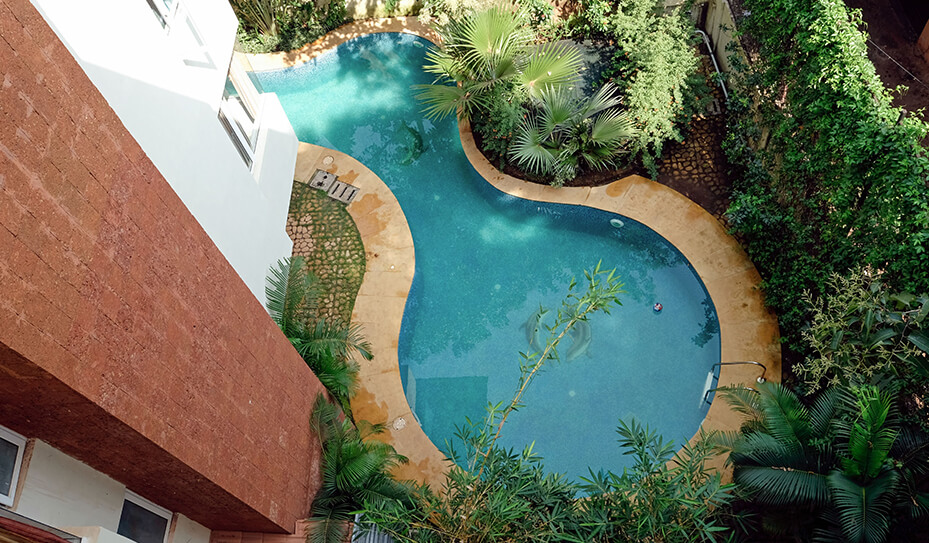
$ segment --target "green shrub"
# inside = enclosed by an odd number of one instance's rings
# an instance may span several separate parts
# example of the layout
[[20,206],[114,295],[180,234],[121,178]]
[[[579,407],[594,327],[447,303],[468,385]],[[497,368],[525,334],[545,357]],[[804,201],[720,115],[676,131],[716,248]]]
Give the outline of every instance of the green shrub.
[[636,123],[638,134],[634,140],[634,154],[641,158],[653,177],[657,175],[656,161],[660,158],[665,142],[669,140],[681,141],[690,117],[702,104],[695,101],[694,96],[709,96],[701,77],[695,77],[699,63],[694,48],[694,26],[687,14],[678,8],[666,13],[661,0],[621,0],[615,4],[602,0],[586,0],[579,16],[572,20],[572,27],[583,35],[604,37],[616,43],[619,49],[605,75],[622,89],[625,96],[623,103]]
[[527,112],[521,100],[516,97],[511,90],[502,86],[492,91],[492,96],[488,101],[489,107],[486,113],[472,119],[474,132],[481,136],[483,151],[488,154],[490,159],[498,161],[500,170],[504,168],[512,139]]
[[[757,59],[737,76],[737,86],[748,94],[730,102],[730,112],[734,117],[726,150],[733,168],[733,208],[730,213],[733,228],[763,276],[767,302],[781,317],[782,332],[797,360],[810,351],[799,332],[811,316],[802,302],[804,289],[821,297],[828,276],[865,266],[884,271],[884,280],[893,291],[928,292],[929,284],[929,158],[920,144],[929,127],[923,120],[891,106],[892,94],[883,86],[866,54],[866,44],[859,14],[834,1],[745,0],[745,7],[753,13],[741,26],[760,46]],[[771,217],[787,228],[771,228]],[[752,206],[763,201],[763,213]]]
[[[274,33],[263,31],[263,25],[256,25],[251,18],[243,15],[244,11],[235,9],[240,21],[237,38],[240,49],[248,53],[263,53],[298,49],[345,23],[347,12],[344,0],[332,0],[323,8],[318,8],[314,0],[288,0],[278,2],[275,14]],[[239,0],[238,4],[252,4],[253,0]]]

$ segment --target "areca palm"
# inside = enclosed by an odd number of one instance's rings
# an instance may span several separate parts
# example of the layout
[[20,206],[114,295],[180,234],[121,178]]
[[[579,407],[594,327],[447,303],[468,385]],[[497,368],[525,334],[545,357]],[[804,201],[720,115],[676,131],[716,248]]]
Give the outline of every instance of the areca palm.
[[425,103],[427,117],[442,118],[456,111],[463,118],[469,118],[477,108],[486,108],[486,101],[491,90],[501,83],[513,84],[521,92],[530,97],[538,97],[545,89],[567,85],[575,81],[581,66],[581,60],[578,51],[563,44],[549,43],[536,47],[532,45],[533,36],[528,27],[525,13],[512,6],[498,5],[482,11],[469,14],[461,20],[454,20],[436,29],[441,39],[441,45],[427,52],[425,71],[436,74],[436,81],[430,85],[416,85],[417,97]]
[[392,468],[407,461],[388,444],[367,438],[383,431],[383,426],[359,423],[361,430],[352,425],[348,420],[340,418],[340,413],[320,395],[315,403],[311,426],[322,442],[322,485],[313,502],[310,514],[311,525],[308,534],[308,543],[340,543],[344,542],[355,513],[365,505],[376,507],[386,504],[407,503],[410,499],[410,488],[392,478],[388,473]]
[[306,268],[304,259],[299,256],[280,260],[269,272],[266,288],[267,308],[272,318],[285,334],[301,356],[346,413],[350,413],[350,400],[357,390],[357,376],[359,368],[352,355],[357,353],[366,360],[372,359],[371,347],[362,336],[360,326],[327,321],[318,316],[316,301],[319,291],[316,277]]
[[[929,471],[929,438],[912,430],[901,428],[892,397],[870,386],[847,389],[830,388],[819,395],[810,407],[805,406],[793,392],[778,384],[765,383],[756,394],[743,389],[725,391],[724,396],[736,409],[749,417],[741,432],[728,441],[734,481],[764,507],[763,514],[769,522],[778,518],[787,519],[794,530],[813,534],[817,539],[861,542],[883,542],[899,523],[929,513],[929,495],[918,490]],[[803,526],[798,519],[812,520]]]
[[520,166],[532,173],[554,176],[558,179],[564,180],[573,178],[581,167],[600,170],[612,164],[625,150],[626,144],[636,132],[630,116],[618,109],[620,102],[615,86],[609,82],[589,98],[580,98],[570,88],[549,88],[540,93],[538,113],[526,119],[517,133],[510,153]]

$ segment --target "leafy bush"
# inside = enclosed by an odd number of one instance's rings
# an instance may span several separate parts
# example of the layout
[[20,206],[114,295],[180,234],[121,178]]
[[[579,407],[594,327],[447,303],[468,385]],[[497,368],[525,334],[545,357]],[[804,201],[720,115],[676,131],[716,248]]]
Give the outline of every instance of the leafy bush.
[[925,491],[929,474],[929,435],[901,424],[894,396],[871,386],[826,389],[808,408],[792,391],[777,383],[762,383],[757,390],[731,389],[723,392],[725,399],[747,417],[739,433],[726,440],[733,466],[733,480],[749,500],[748,506],[766,531],[798,541],[849,541],[873,543],[922,540],[929,506],[929,494]]
[[473,131],[481,136],[483,151],[489,155],[491,159],[498,159],[500,170],[505,166],[507,155],[511,142],[521,123],[528,112],[522,102],[507,85],[501,85],[493,90],[491,95],[487,101],[489,105],[488,111],[483,115],[477,116],[472,119],[472,125]]
[[[323,8],[318,8],[314,0],[279,0],[273,3],[274,7],[271,27],[249,14],[255,9],[249,6],[263,3],[256,0],[238,0],[232,4],[239,18],[238,40],[239,46],[246,53],[263,53],[275,51],[288,51],[300,48],[345,23],[347,11],[344,0],[332,0]],[[261,20],[268,21],[267,15]]]
[[[547,474],[539,457],[533,454],[531,445],[520,452],[501,449],[496,443],[510,414],[525,407],[520,400],[535,376],[545,366],[558,359],[558,343],[592,312],[606,311],[617,304],[622,285],[613,272],[600,271],[599,266],[587,274],[586,289],[576,290],[573,282],[540,353],[520,354],[521,375],[516,393],[510,401],[488,406],[486,420],[474,425],[469,421],[456,432],[458,447],[450,443],[447,457],[454,461],[445,486],[439,494],[424,486],[417,489],[412,508],[400,502],[365,503],[364,519],[401,543],[463,542],[540,542],[582,541],[591,543],[655,541],[675,542],[716,541],[726,536],[718,520],[726,514],[731,487],[720,483],[720,474],[710,474],[705,464],[713,448],[704,440],[672,460],[673,446],[635,422],[619,425],[621,447],[635,458],[635,466],[621,475],[597,473],[582,487],[566,481],[563,475]],[[592,494],[588,499],[577,498],[581,488]]]
[[[920,144],[929,127],[924,121],[891,105],[892,94],[884,88],[866,54],[866,44],[859,14],[837,1],[745,0],[744,7],[752,13],[741,26],[760,46],[759,56],[736,80],[747,95],[729,103],[734,117],[726,152],[734,169],[732,224],[763,277],[767,301],[782,318],[782,327],[789,349],[803,357],[810,348],[799,335],[810,315],[802,302],[804,289],[822,297],[828,276],[864,266],[884,271],[883,280],[893,291],[928,292],[929,283],[929,157]],[[787,228],[770,228],[766,221],[773,221]]]
[[662,0],[621,0],[615,4],[605,0],[587,0],[582,3],[583,9],[571,25],[581,33],[606,37],[620,46],[611,68],[604,76],[622,88],[625,96],[623,102],[640,131],[634,140],[634,153],[640,157],[653,176],[657,174],[656,162],[660,157],[666,140],[683,140],[683,132],[697,104],[692,99],[695,88],[707,96],[702,78],[694,77],[698,67],[698,59],[693,48],[695,27],[686,13],[677,8],[666,14]]

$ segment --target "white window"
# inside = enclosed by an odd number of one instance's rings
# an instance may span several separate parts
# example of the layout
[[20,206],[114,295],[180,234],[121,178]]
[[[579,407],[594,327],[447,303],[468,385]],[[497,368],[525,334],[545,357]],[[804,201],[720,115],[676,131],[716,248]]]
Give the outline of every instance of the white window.
[[117,533],[138,543],[166,543],[172,513],[168,510],[153,503],[138,495],[127,490],[125,497],[117,531]]
[[12,507],[26,443],[26,438],[0,426],[0,504]]
[[177,6],[177,0],[146,0],[162,27],[169,28]]
[[245,163],[250,168],[253,162],[258,136],[258,124],[256,120],[259,116],[259,100],[257,91],[248,76],[244,68],[233,57],[228,74],[219,111],[219,118]]

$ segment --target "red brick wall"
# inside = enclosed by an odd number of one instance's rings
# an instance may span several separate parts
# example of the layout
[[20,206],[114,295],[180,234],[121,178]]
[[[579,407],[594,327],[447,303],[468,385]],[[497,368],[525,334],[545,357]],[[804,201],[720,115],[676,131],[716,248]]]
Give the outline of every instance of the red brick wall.
[[27,0],[0,0],[0,424],[43,440],[127,485],[133,490],[212,529],[259,531],[293,530],[295,520],[305,515],[318,483],[319,444],[307,426],[315,395],[322,387],[113,112],[57,37]]

